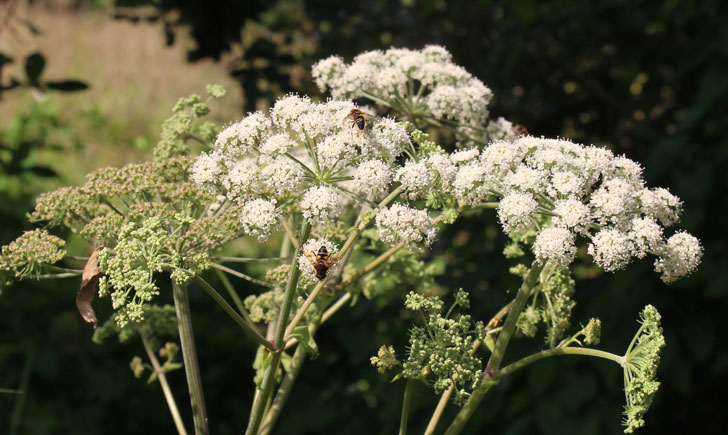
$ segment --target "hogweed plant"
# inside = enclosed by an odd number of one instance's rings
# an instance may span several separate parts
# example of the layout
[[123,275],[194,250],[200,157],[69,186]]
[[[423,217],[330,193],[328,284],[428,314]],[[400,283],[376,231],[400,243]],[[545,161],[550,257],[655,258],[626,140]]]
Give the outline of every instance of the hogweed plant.
[[[61,278],[84,274],[77,302],[84,319],[97,323],[90,301],[95,294],[110,298],[115,314],[94,334],[97,342],[115,333],[123,341],[140,336],[150,363],[136,356],[130,365],[137,378],[150,368],[150,381],[159,381],[180,434],[186,432],[164,374],[178,367],[175,342],[162,343],[160,336],[178,336],[197,434],[210,433],[190,314],[188,286],[196,282],[259,347],[248,359],[258,374],[246,434],[271,433],[308,355],[327,352],[314,341],[319,328],[341,309],[358,301],[360,296],[403,305],[417,314],[405,351],[384,343],[371,361],[376,368],[406,382],[399,433],[406,433],[413,382],[421,381],[440,395],[425,433],[434,433],[449,401],[461,409],[444,433],[459,434],[487,393],[501,379],[538,360],[557,355],[584,355],[611,360],[623,367],[626,402],[623,421],[627,434],[644,425],[644,416],[660,383],[656,379],[660,349],[665,345],[658,311],[650,305],[642,311],[640,328],[622,356],[597,349],[602,325],[595,317],[573,333],[570,318],[577,286],[570,269],[581,246],[596,264],[608,272],[622,269],[635,260],[651,256],[661,279],[668,284],[696,270],[703,252],[699,240],[684,231],[665,234],[679,219],[683,203],[666,189],[646,187],[640,164],[600,147],[585,146],[566,140],[518,135],[510,121],[487,119],[491,90],[451,60],[445,48],[430,45],[421,50],[394,49],[362,53],[348,66],[339,56],[321,60],[311,72],[322,91],[330,90],[333,99],[318,102],[299,95],[285,95],[268,110],[253,113],[219,130],[202,119],[210,112],[209,101],[225,94],[219,86],[208,87],[209,98],[193,96],[181,99],[166,122],[152,161],[95,171],[83,186],[63,188],[40,196],[29,219],[44,225],[2,248],[0,267],[4,284],[15,280]],[[428,264],[422,260],[443,225],[452,224],[463,213],[493,210],[510,241],[503,254],[521,262],[510,271],[523,279],[515,297],[490,319],[475,319],[464,313],[470,306],[469,294],[461,288],[453,292],[453,302],[434,294],[437,259]],[[513,336],[535,337],[542,330],[546,349],[504,366],[504,358]],[[69,254],[65,241],[47,232],[63,226],[95,248],[89,257]],[[234,249],[255,251],[254,244],[278,245],[278,256],[265,258],[224,256],[239,239]],[[270,263],[265,275],[250,276],[225,263]],[[155,305],[162,279],[170,282],[175,307]],[[241,299],[228,276],[246,280],[262,290]],[[216,273],[233,305],[204,276]],[[434,142],[433,137],[454,139],[456,148]],[[357,112],[366,118],[363,126],[351,122]],[[192,143],[204,150],[192,156]]]

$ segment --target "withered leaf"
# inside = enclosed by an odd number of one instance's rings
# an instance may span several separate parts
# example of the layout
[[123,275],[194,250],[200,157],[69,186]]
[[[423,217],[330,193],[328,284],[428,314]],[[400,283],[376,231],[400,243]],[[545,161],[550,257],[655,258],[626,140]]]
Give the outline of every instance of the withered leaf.
[[104,247],[99,245],[90,256],[83,270],[82,277],[81,286],[76,298],[76,302],[77,308],[82,318],[88,323],[92,323],[96,329],[98,321],[91,303],[97,290],[99,280],[102,274],[99,268],[98,259],[99,251]]

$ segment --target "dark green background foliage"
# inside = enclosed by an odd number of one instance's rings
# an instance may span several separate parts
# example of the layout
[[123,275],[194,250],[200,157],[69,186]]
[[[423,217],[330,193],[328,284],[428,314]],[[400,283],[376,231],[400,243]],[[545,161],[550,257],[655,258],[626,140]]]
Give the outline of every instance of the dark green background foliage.
[[[191,61],[232,51],[236,58],[225,67],[240,81],[248,111],[290,90],[316,94],[306,70],[315,60],[335,53],[349,60],[360,51],[391,46],[418,48],[430,42],[447,46],[457,62],[494,90],[493,114],[526,126],[533,135],[565,136],[579,142],[604,145],[643,164],[648,185],[668,187],[686,203],[681,227],[700,237],[706,250],[702,266],[694,276],[666,288],[645,260],[615,274],[594,274],[588,264],[579,264],[574,323],[586,323],[591,316],[603,319],[603,349],[622,354],[637,327],[636,318],[643,305],[653,303],[662,314],[667,343],[659,373],[662,385],[642,433],[722,433],[726,423],[723,399],[727,393],[728,343],[723,332],[728,293],[725,194],[728,190],[728,74],[728,4],[720,0],[651,2],[627,0],[586,2],[521,0],[508,2],[442,1],[277,2],[204,2],[163,0],[147,20],[159,20],[170,45],[186,23],[199,45],[188,54]],[[140,344],[96,346],[90,342],[92,330],[79,319],[72,302],[77,281],[36,285],[26,284],[5,291],[0,300],[0,387],[17,388],[27,378],[19,433],[171,433],[173,427],[158,387],[133,378],[127,364],[134,354],[143,354]],[[399,306],[363,302],[337,315],[317,335],[321,357],[307,361],[278,427],[278,433],[394,433],[398,423],[403,382],[392,384],[369,365],[368,360],[384,342],[403,350],[411,319]],[[618,434],[623,401],[621,370],[610,362],[564,357],[529,366],[492,390],[467,428],[468,433]],[[255,348],[199,289],[192,288],[193,319],[213,433],[239,433],[245,425],[252,395],[251,359]],[[441,235],[432,252],[448,261],[439,283],[453,290],[462,287],[472,292],[472,317],[486,321],[513,294],[518,280],[503,273],[509,264],[500,253],[506,239],[499,233],[493,213],[465,217]],[[417,387],[410,417],[412,433],[422,432],[437,399],[429,390]],[[191,422],[182,371],[168,375],[184,417]],[[19,396],[0,394],[0,427],[6,427]],[[539,349],[541,341],[517,340],[506,359],[513,359]],[[3,215],[3,244],[21,231],[20,223]],[[250,26],[267,30],[236,45]],[[96,304],[102,320],[110,313],[107,300]],[[139,19],[132,8],[125,18]],[[160,302],[171,303],[168,291]],[[443,422],[455,415],[450,408]]]

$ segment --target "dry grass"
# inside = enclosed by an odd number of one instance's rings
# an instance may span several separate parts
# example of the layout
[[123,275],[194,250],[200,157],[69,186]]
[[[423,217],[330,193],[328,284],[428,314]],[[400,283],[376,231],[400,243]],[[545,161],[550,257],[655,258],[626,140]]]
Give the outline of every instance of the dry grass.
[[[90,84],[91,90],[73,94],[54,93],[52,97],[55,103],[62,107],[63,118],[73,126],[78,125],[78,132],[85,146],[81,152],[69,157],[64,173],[71,180],[79,180],[88,170],[107,165],[118,165],[144,159],[149,155],[149,150],[143,151],[133,147],[135,138],[143,138],[153,144],[158,137],[160,124],[170,113],[170,109],[179,97],[194,93],[203,93],[206,83],[221,83],[233,93],[212,109],[223,120],[239,118],[240,97],[235,84],[225,71],[224,63],[204,62],[188,64],[185,58],[185,41],[172,47],[165,47],[162,31],[159,24],[140,23],[136,24],[112,19],[110,11],[68,11],[22,6],[16,16],[27,18],[43,32],[41,36],[32,36],[17,24],[10,33],[7,28],[0,35],[0,50],[16,57],[16,62],[3,70],[3,76],[22,76],[22,64],[17,59],[38,49],[47,56],[47,64],[43,79],[79,78]],[[33,100],[32,94],[26,91],[6,93],[0,104],[0,129],[19,111],[24,110]],[[99,112],[105,120],[98,129],[92,123],[79,121],[81,113]]]

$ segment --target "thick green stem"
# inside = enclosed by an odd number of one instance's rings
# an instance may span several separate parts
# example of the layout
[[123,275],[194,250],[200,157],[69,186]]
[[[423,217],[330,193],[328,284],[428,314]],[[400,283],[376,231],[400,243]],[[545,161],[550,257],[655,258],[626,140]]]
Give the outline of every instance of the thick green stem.
[[250,324],[236,312],[212,286],[199,276],[193,278],[223,309],[235,322],[259,344],[273,351],[275,350],[274,346],[260,334],[258,330],[251,324]]
[[299,374],[306,356],[306,353],[302,345],[299,345],[293,355],[289,371],[286,374],[262,423],[259,432],[260,435],[265,435],[269,434],[276,423]]
[[517,321],[544,266],[534,263],[526,277],[509,309],[508,315],[496,342],[493,352],[486,366],[484,377],[474,391],[466,403],[446,431],[445,435],[454,435],[460,433],[474,413],[487,392],[496,382],[491,374],[499,369],[509,342],[516,328]]
[[181,286],[172,278],[172,285],[180,339],[192,410],[196,435],[205,435],[209,434],[208,424],[200,372],[194,340],[191,319],[189,300],[186,286]]
[[411,400],[414,381],[412,379],[408,379],[406,383],[404,394],[401,416],[399,432],[399,435],[406,435],[408,418]]
[[297,239],[298,243],[290,264],[289,275],[284,294],[284,299],[278,319],[274,345],[279,351],[272,354],[270,365],[265,371],[261,393],[256,398],[254,402],[248,427],[246,431],[246,435],[256,435],[261,422],[266,405],[275,385],[275,374],[281,359],[282,345],[285,332],[285,328],[288,321],[300,274],[300,270],[297,266],[297,255],[300,251],[304,242],[308,239],[311,229],[311,225],[304,220],[301,231]]
[[553,356],[562,355],[582,355],[596,357],[610,360],[616,362],[621,366],[624,365],[625,357],[596,349],[576,347],[561,347],[542,351],[523,358],[493,373],[493,378],[498,379],[507,376],[520,369],[539,360]]
[[177,430],[180,435],[187,435],[185,427],[175,401],[174,397],[167,381],[165,373],[152,349],[146,334],[142,332],[141,335],[142,342],[146,352],[151,362],[158,379]]

